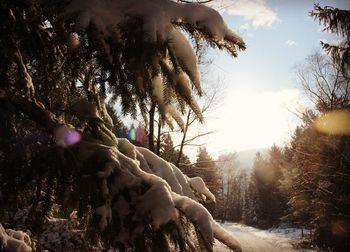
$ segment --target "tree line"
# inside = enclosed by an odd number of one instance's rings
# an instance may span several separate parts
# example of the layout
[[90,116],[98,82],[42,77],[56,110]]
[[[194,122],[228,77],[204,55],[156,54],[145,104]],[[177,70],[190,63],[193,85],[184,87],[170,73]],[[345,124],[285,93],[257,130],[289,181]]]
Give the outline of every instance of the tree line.
[[350,247],[350,135],[349,127],[350,113],[349,51],[350,24],[350,11],[315,5],[315,9],[309,15],[319,20],[326,30],[343,36],[344,41],[337,45],[322,43],[325,52],[318,52],[308,56],[304,63],[296,67],[296,74],[300,85],[314,106],[299,114],[302,122],[292,134],[291,139],[284,147],[272,146],[266,158],[257,152],[251,174],[237,170],[234,154],[224,155],[218,158],[218,166],[226,171],[221,178],[221,185],[219,190],[222,200],[222,204],[218,206],[216,218],[239,222],[265,229],[284,224],[310,230],[308,242],[322,249],[333,251],[348,251]]
[[[344,37],[344,42],[338,45],[322,44],[326,52],[317,52],[307,57],[304,63],[297,66],[295,72],[300,86],[306,93],[313,106],[298,114],[302,122],[292,134],[291,139],[285,146],[279,147],[275,145],[270,148],[266,158],[257,152],[251,173],[246,171],[239,170],[235,154],[228,154],[220,156],[217,160],[213,159],[204,147],[199,148],[196,161],[193,165],[185,154],[183,162],[178,163],[179,150],[175,148],[171,138],[169,134],[163,135],[160,154],[165,159],[178,165],[189,176],[201,176],[215,195],[217,200],[216,205],[206,205],[216,218],[223,221],[230,221],[239,222],[265,229],[278,226],[284,224],[309,230],[307,239],[309,244],[336,251],[346,251],[350,247],[348,239],[350,232],[350,149],[349,114],[350,100],[349,65],[349,11],[341,10],[330,7],[322,8],[315,4],[315,9],[310,14],[322,24],[329,31]],[[323,118],[331,118],[331,122]]]
[[[168,184],[156,176],[147,176],[141,170],[135,149],[127,141],[116,138],[126,136],[126,130],[112,105],[118,100],[123,114],[142,115],[149,131],[146,147],[178,166],[190,176],[200,175],[216,197],[216,206],[206,200],[203,194],[196,195],[196,200],[203,203],[218,219],[239,221],[265,228],[278,224],[281,219],[313,229],[313,241],[320,246],[339,250],[349,248],[349,135],[323,132],[314,127],[314,122],[324,113],[349,107],[349,11],[316,6],[312,15],[323,23],[327,29],[346,37],[345,45],[322,45],[332,57],[316,56],[310,60],[328,68],[331,73],[315,79],[315,83],[309,83],[306,73],[300,72],[301,80],[316,104],[316,108],[303,114],[303,124],[295,130],[291,143],[281,150],[273,146],[268,161],[257,155],[252,174],[233,174],[227,178],[220,175],[217,163],[203,146],[199,150],[195,164],[191,164],[183,149],[188,127],[195,120],[201,121],[204,117],[194,96],[203,94],[199,79],[196,50],[200,50],[204,44],[226,50],[233,56],[237,56],[237,51],[246,49],[244,41],[227,27],[218,13],[205,6],[196,4],[181,4],[174,1],[154,1],[162,8],[154,8],[155,13],[133,13],[138,7],[127,9],[129,4],[119,6],[115,11],[121,11],[125,19],[110,18],[114,15],[95,15],[95,10],[107,13],[112,10],[93,8],[94,0],[82,5],[77,1],[3,1],[0,6],[0,53],[4,56],[0,63],[0,148],[0,221],[8,228],[30,229],[35,235],[44,234],[52,218],[64,218],[64,231],[59,234],[70,235],[67,244],[60,243],[62,250],[74,247],[85,251],[115,249],[123,251],[170,251],[174,248],[181,251],[212,251],[212,237],[198,229],[198,223],[182,211],[180,203]],[[165,207],[180,214],[159,227],[153,224],[151,217],[166,217],[152,215],[152,211],[143,212],[139,201],[153,193],[169,196],[168,201],[160,202],[151,209]],[[184,137],[180,149],[175,149],[169,135],[160,132],[165,123],[172,127],[172,118],[180,126]],[[192,39],[194,50],[181,31],[186,31]],[[154,15],[164,18],[164,22],[154,22]],[[153,131],[158,114],[158,135]],[[58,249],[57,244],[51,244],[49,248]],[[187,121],[183,121],[180,115],[187,115]],[[234,155],[221,158],[234,160]],[[193,12],[201,14],[189,18]],[[212,221],[211,216],[207,215],[206,221]],[[80,229],[81,234],[71,234]],[[1,226],[1,236],[5,232]]]

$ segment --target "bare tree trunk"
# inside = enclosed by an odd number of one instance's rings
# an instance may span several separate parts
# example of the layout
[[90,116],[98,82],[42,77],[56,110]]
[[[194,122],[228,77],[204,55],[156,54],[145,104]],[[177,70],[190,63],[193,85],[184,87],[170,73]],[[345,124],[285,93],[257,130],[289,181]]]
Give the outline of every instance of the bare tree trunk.
[[160,154],[160,146],[161,138],[161,134],[162,122],[161,115],[159,112],[158,128],[157,140],[156,153],[159,157]]
[[180,162],[182,156],[184,144],[186,139],[186,136],[189,124],[191,112],[189,109],[187,116],[185,127],[183,134],[183,135],[180,147],[179,154],[177,159],[176,166],[180,167],[179,166]]
[[155,106],[156,106],[153,102],[152,104],[149,113],[149,145],[149,150],[153,152],[155,152],[154,139],[154,120]]
[[302,228],[301,226],[301,235],[303,239],[304,237],[303,226]]

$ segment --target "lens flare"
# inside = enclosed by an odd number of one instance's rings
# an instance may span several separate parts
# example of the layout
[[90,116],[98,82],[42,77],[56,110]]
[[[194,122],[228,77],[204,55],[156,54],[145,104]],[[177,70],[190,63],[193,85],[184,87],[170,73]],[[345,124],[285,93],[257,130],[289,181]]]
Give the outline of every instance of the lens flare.
[[143,142],[145,135],[145,131],[142,127],[138,127],[136,130],[133,126],[129,131],[129,139],[141,143]]
[[145,135],[145,131],[142,127],[138,127],[136,133],[136,137],[138,142],[142,143],[144,139]]
[[80,142],[81,138],[81,134],[78,132],[72,129],[71,129],[67,131],[64,137],[64,140],[65,142],[68,146],[73,145],[79,142]]
[[334,135],[350,135],[350,109],[345,109],[341,110],[336,110],[329,112],[326,113],[322,115],[315,120],[313,125],[316,130],[322,133]]
[[133,128],[132,127],[129,131],[129,139],[131,140],[135,140],[136,138],[135,129]]
[[61,146],[62,147],[67,147],[75,144],[81,141],[81,134],[77,131],[72,128],[70,128],[66,126],[62,126],[55,130],[54,135],[55,140],[57,145]]

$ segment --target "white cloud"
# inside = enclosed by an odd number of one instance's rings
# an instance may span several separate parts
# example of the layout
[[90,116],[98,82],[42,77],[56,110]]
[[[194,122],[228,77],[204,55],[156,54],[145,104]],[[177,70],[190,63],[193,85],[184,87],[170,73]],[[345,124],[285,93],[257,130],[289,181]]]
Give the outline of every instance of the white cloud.
[[249,30],[251,27],[252,26],[248,23],[246,23],[244,24],[239,27],[239,31],[241,32],[245,32]]
[[242,25],[239,28],[239,32],[242,36],[243,35],[253,38],[254,37],[254,33],[248,31],[250,31],[252,27],[253,26],[249,23],[246,23]]
[[280,22],[277,13],[270,8],[267,4],[265,0],[217,0],[209,3],[210,6],[221,12],[225,12],[229,14],[229,15],[240,16],[250,20],[253,28],[264,27],[270,27]]
[[296,46],[297,46],[297,42],[292,40],[287,40],[286,42],[287,46],[291,47]]

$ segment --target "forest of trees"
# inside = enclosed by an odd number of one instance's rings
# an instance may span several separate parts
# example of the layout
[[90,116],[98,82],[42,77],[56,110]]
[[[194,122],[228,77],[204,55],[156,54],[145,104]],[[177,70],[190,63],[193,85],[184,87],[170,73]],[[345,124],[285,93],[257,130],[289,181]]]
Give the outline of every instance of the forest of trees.
[[[234,154],[222,156],[218,160],[220,167],[226,170],[225,176],[230,178],[224,184],[225,206],[230,210],[223,215],[222,219],[243,223],[265,229],[278,226],[282,224],[309,230],[307,240],[312,245],[327,251],[350,251],[350,133],[349,129],[350,107],[350,71],[349,67],[350,33],[350,11],[315,5],[311,15],[323,25],[326,30],[342,36],[346,40],[342,44],[334,45],[322,43],[326,53],[318,52],[309,56],[304,63],[296,67],[296,75],[300,86],[305,91],[314,106],[300,114],[303,123],[296,128],[289,143],[282,147],[272,146],[268,153],[268,157],[264,157],[258,152],[250,175],[238,170],[235,164]],[[229,164],[221,164],[222,160],[229,160]],[[233,176],[228,174],[227,170],[231,170]]]
[[[203,90],[199,70],[200,61],[207,47],[225,49],[232,57],[245,48],[245,41],[227,27],[219,13],[202,4],[189,1],[156,0],[146,6],[139,1],[131,4],[126,0],[111,2],[102,0],[101,8],[95,8],[96,0],[51,1],[4,0],[0,6],[0,50],[2,57],[0,67],[0,251],[106,251],[110,249],[120,251],[213,251],[214,237],[235,251],[242,251],[239,242],[215,221],[233,221],[264,229],[287,225],[308,230],[307,245],[330,251],[350,251],[350,133],[347,126],[327,127],[333,125],[329,118],[341,121],[342,117],[349,117],[350,99],[350,11],[316,5],[310,15],[320,22],[328,31],[344,37],[345,42],[338,45],[322,43],[324,51],[310,55],[296,70],[297,80],[314,106],[301,114],[302,124],[294,130],[290,142],[283,146],[271,146],[266,157],[257,152],[251,171],[238,169],[236,153],[222,155],[214,159],[203,144],[199,144],[196,159],[191,161],[185,150],[194,140],[211,132],[189,136],[189,130],[197,122],[202,122],[204,113],[212,104],[213,96],[208,96],[202,107],[197,104],[198,97],[207,95],[207,90]],[[140,142],[128,138],[128,130],[123,121],[124,115],[131,115],[145,131],[145,138]],[[173,133],[180,135],[179,143],[174,144]]]

